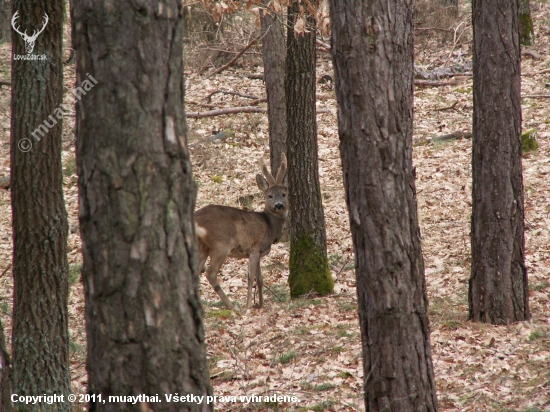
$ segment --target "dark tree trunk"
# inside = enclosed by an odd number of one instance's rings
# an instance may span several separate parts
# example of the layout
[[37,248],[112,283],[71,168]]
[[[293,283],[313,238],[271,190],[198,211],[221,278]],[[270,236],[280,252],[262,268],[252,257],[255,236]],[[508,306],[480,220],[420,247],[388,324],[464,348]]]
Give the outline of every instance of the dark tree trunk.
[[[68,395],[70,391],[68,316],[67,244],[68,226],[63,196],[61,154],[62,118],[59,107],[62,102],[63,81],[62,48],[63,0],[58,0],[13,1],[13,13],[18,12],[18,26],[21,31],[30,33],[43,27],[46,13],[49,17],[49,21],[37,38],[32,53],[27,53],[24,40],[18,35],[12,38],[13,61],[11,75],[12,88],[11,103],[11,171],[14,294],[12,347],[13,369],[13,392],[19,395]],[[70,403],[24,405],[18,402],[15,410],[36,411],[71,411]],[[44,60],[22,60],[17,57],[28,54],[38,57],[45,56]]]
[[261,10],[262,42],[262,52],[264,67],[264,79],[266,86],[268,105],[269,134],[270,150],[271,170],[278,170],[280,165],[281,154],[286,152],[287,125],[286,114],[285,89],[286,48],[282,16],[272,11],[269,15],[265,10]]
[[326,251],[326,234],[318,170],[318,155],[316,117],[316,49],[315,44],[316,34],[314,18],[306,12],[309,32],[302,34],[294,34],[294,23],[299,14],[301,4],[294,0],[288,10],[288,17],[286,81],[286,100],[288,129],[287,142],[289,197],[291,221],[290,271],[289,281],[291,297],[296,297],[313,291],[323,296],[333,291],[334,283],[330,273]]
[[436,391],[430,351],[430,333],[427,312],[427,296],[417,214],[414,170],[412,164],[413,95],[413,50],[412,5],[410,0],[387,1],[375,0],[366,4],[359,0],[348,1],[330,0],[332,28],[332,49],[339,116],[338,120],[345,189],[356,261],[357,288],[363,348],[366,411],[437,411]]
[[499,324],[504,324],[529,319],[527,272],[524,257],[524,208],[520,134],[521,129],[520,76],[520,49],[518,35],[518,0],[507,3],[507,7],[502,7],[500,0],[474,0],[472,5],[474,37],[473,72],[473,148],[472,161],[473,177],[472,200],[473,205],[471,229],[472,261],[469,289],[469,316],[471,320]]
[[534,30],[532,17],[531,15],[530,4],[529,0],[520,0],[519,13],[519,34],[520,44],[526,46],[532,46],[534,43]]
[[0,320],[0,412],[13,412],[13,405],[11,401],[12,389],[11,373],[10,358],[6,348],[6,344],[3,326]]
[[[283,16],[271,10],[268,14],[263,8],[260,13],[262,32],[262,52],[264,67],[264,77],[268,102],[268,113],[270,158],[271,170],[279,170],[281,154],[286,152],[287,127],[285,85],[286,55],[286,44],[284,31]],[[289,241],[289,232],[290,214],[285,224],[280,241]],[[265,7],[268,2],[264,1]]]
[[148,0],[137,3],[127,0],[108,3],[74,0],[72,9],[73,39],[77,64],[77,86],[89,79],[88,72],[98,83],[77,103],[77,163],[79,179],[80,221],[83,246],[83,278],[86,300],[89,393],[106,396],[160,395],[162,403],[140,402],[134,405],[119,403],[92,403],[91,410],[120,411],[203,411],[214,409],[212,404],[165,402],[165,394],[205,396],[211,395],[203,329],[203,315],[198,288],[197,249],[193,218],[196,192],[187,145],[187,128],[184,109],[183,44],[183,7],[181,1],[172,0],[159,7],[158,1]]
[[11,29],[12,31],[11,24],[11,6],[10,1],[6,0],[0,0],[0,43],[7,42],[11,41]]

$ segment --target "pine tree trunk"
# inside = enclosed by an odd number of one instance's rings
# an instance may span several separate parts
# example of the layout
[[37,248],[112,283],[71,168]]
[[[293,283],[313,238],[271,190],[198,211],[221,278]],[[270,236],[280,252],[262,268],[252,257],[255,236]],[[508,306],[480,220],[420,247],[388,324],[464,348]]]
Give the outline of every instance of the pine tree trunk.
[[[62,118],[57,110],[62,102],[63,82],[62,49],[63,0],[13,1],[13,13],[18,12],[18,29],[32,33],[43,27],[45,14],[50,20],[37,38],[31,55],[45,56],[46,60],[21,60],[16,57],[28,54],[21,36],[12,36],[12,48],[15,59],[12,63],[11,128],[11,175],[14,291],[12,348],[13,368],[13,392],[19,395],[68,395],[70,391],[68,318],[68,272],[67,249],[68,223],[63,197],[61,154]],[[36,411],[71,411],[70,403],[28,405],[16,403],[15,410]],[[37,134],[36,129],[42,125],[44,132]],[[43,126],[46,122],[51,128]]]
[[11,371],[10,358],[6,348],[6,344],[3,326],[0,319],[0,412],[13,412],[13,405],[11,400],[12,390]]
[[520,44],[526,46],[532,46],[534,43],[534,32],[533,21],[531,15],[530,5],[529,0],[520,0],[519,13],[519,34]]
[[73,41],[76,52],[78,86],[92,77],[98,83],[77,103],[77,161],[79,180],[80,221],[83,244],[83,277],[86,300],[89,393],[103,396],[158,395],[162,403],[140,402],[134,405],[121,403],[91,404],[91,410],[120,411],[209,411],[214,405],[194,401],[185,403],[165,402],[165,394],[205,396],[212,395],[206,357],[203,315],[198,288],[197,249],[193,218],[196,192],[187,145],[187,129],[184,108],[183,45],[183,4],[173,0],[160,7],[158,1],[146,0],[137,4],[128,0],[105,4],[79,0],[74,0],[72,9]]
[[345,189],[356,261],[357,288],[362,339],[366,411],[437,411],[436,389],[430,351],[430,334],[427,310],[427,296],[418,222],[414,171],[412,163],[413,95],[413,50],[412,5],[410,0],[391,2],[372,0],[367,8],[361,0],[344,1],[330,0],[332,28],[332,48],[339,113],[338,123]]
[[529,318],[527,270],[525,266],[524,237],[524,209],[521,152],[520,50],[518,34],[518,12],[519,0],[510,2],[508,7],[502,7],[499,0],[474,0],[472,4],[474,37],[473,74],[474,96],[472,165],[473,177],[472,200],[473,205],[471,229],[472,261],[469,289],[469,316],[471,320],[496,324],[507,324]]
[[290,228],[290,269],[289,282],[291,297],[297,297],[313,291],[323,296],[333,291],[334,284],[330,271],[326,251],[326,234],[318,170],[318,153],[316,119],[316,51],[315,42],[316,34],[314,18],[307,12],[308,33],[296,35],[293,28],[301,6],[297,1],[293,1],[288,11],[286,90],[286,99],[288,129],[287,142],[289,197],[291,221]]

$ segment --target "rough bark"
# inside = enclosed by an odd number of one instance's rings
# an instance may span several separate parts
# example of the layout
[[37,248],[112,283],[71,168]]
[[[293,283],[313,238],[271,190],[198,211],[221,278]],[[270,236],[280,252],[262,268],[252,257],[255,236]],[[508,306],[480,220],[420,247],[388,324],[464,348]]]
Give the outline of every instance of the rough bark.
[[291,217],[290,232],[291,243],[290,250],[290,270],[289,281],[291,297],[295,297],[312,292],[325,295],[332,291],[334,284],[330,272],[326,251],[326,234],[318,170],[318,153],[316,119],[316,75],[315,71],[316,55],[315,39],[316,35],[314,18],[306,12],[309,32],[301,35],[295,35],[293,27],[301,6],[296,0],[288,9],[287,57],[286,74],[286,100],[288,129],[287,136],[287,153],[289,168],[288,176],[290,212]]
[[184,110],[183,43],[183,7],[180,1],[173,0],[160,4],[152,0],[136,3],[129,0],[108,3],[74,0],[72,6],[73,41],[77,63],[77,85],[91,75],[98,83],[77,103],[77,163],[79,179],[80,221],[83,246],[83,278],[86,300],[89,393],[106,396],[160,395],[161,403],[139,402],[134,405],[119,403],[92,403],[91,410],[124,411],[203,411],[214,409],[212,404],[192,402],[165,402],[165,394],[205,396],[212,395],[206,359],[203,313],[198,289],[197,250],[193,219],[196,192],[187,145],[187,129]]
[[[62,59],[62,0],[43,0],[13,1],[13,13],[19,12],[18,24],[21,30],[31,32],[42,27],[44,13],[50,17],[44,31],[37,37],[32,55],[45,56],[46,60],[21,60],[16,57],[28,54],[21,36],[12,36],[12,48],[15,58],[12,63],[11,128],[11,174],[14,294],[12,340],[13,374],[13,392],[19,395],[67,395],[70,391],[68,316],[67,243],[68,229],[67,216],[63,199],[61,153],[62,121],[55,113],[62,101],[63,72]],[[29,411],[70,411],[70,403],[28,405],[17,403],[14,409]],[[41,136],[34,131],[45,121],[53,126]]]
[[[286,110],[285,79],[286,73],[286,44],[284,31],[283,16],[272,11],[268,13],[262,9],[260,14],[262,33],[262,53],[264,68],[264,79],[268,102],[268,113],[270,158],[271,170],[279,170],[281,154],[286,152],[287,125]],[[290,216],[288,216],[280,241],[289,241],[289,230]],[[264,5],[269,2],[265,0]]]
[[531,15],[530,4],[529,0],[520,0],[519,13],[519,34],[520,44],[524,46],[532,46],[534,43],[534,30],[532,17]]
[[4,332],[2,324],[0,319],[0,412],[13,412],[13,405],[11,401],[12,390],[12,386],[10,364],[10,358],[6,348],[6,344]]
[[262,37],[262,54],[264,66],[264,80],[266,85],[266,89],[268,102],[268,115],[271,170],[278,170],[282,153],[286,153],[287,124],[286,115],[285,86],[286,54],[286,46],[282,16],[272,11],[268,13],[263,9],[260,16],[261,17]]
[[518,31],[518,15],[519,0],[512,1],[504,8],[498,0],[474,0],[472,5],[474,37],[473,74],[473,137],[472,166],[473,172],[471,237],[472,255],[471,275],[469,285],[469,318],[475,321],[503,324],[529,319],[527,271],[525,265],[523,184],[521,154],[520,49]]
[[332,28],[332,45],[336,93],[339,109],[338,122],[346,198],[355,253],[358,301],[363,350],[366,411],[437,411],[436,391],[430,351],[430,333],[427,312],[427,297],[417,213],[414,170],[412,164],[413,93],[413,55],[412,2],[408,0],[389,2],[378,0],[367,2],[356,0],[345,2],[330,0]]
[[0,43],[7,42],[11,41],[11,6],[10,1],[6,0],[0,0]]

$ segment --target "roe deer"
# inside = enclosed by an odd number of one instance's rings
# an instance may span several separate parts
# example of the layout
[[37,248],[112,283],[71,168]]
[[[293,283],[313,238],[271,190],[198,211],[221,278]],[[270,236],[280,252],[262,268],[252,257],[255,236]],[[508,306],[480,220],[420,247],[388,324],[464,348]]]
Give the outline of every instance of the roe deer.
[[262,290],[263,284],[260,267],[260,258],[270,253],[271,245],[281,236],[287,213],[287,189],[283,183],[287,169],[286,155],[282,154],[280,166],[275,179],[260,158],[260,165],[265,178],[259,173],[256,177],[256,182],[265,195],[265,206],[263,212],[251,212],[232,207],[219,205],[209,205],[202,208],[195,213],[196,230],[199,250],[199,271],[203,273],[206,260],[210,255],[210,263],[206,273],[209,281],[227,308],[237,312],[219,285],[217,275],[227,257],[249,258],[248,273],[248,292],[246,309],[250,308],[252,304],[252,290],[254,279],[256,279],[260,309],[263,305],[263,297]]

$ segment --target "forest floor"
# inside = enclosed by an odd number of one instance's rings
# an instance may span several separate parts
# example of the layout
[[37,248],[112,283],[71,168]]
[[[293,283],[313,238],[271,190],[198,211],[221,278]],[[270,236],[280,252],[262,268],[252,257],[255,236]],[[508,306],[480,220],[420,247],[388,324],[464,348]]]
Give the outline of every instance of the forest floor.
[[[415,88],[414,159],[417,176],[418,207],[428,293],[432,351],[440,411],[550,411],[550,99],[532,96],[550,95],[550,3],[532,1],[536,38],[534,47],[525,48],[522,63],[523,129],[537,130],[540,148],[523,156],[525,196],[526,250],[532,320],[503,327],[469,322],[467,296],[470,260],[471,168],[471,139],[439,141],[435,137],[460,131],[471,132],[472,118],[472,78],[466,74],[447,86]],[[363,372],[352,247],[342,181],[334,90],[330,84],[318,84],[318,109],[328,109],[328,113],[318,114],[319,164],[328,242],[328,254],[335,287],[333,296],[290,300],[287,286],[289,243],[276,244],[262,262],[265,308],[252,309],[240,319],[224,309],[205,277],[201,275],[201,291],[205,312],[205,326],[212,383],[220,411],[286,410],[315,411],[363,411]],[[261,210],[263,202],[255,182],[259,158],[269,159],[267,115],[261,112],[188,120],[191,144],[223,130],[229,131],[227,139],[201,144],[191,149],[195,178],[199,183],[197,208],[212,203],[241,207],[238,198],[254,194],[252,209]],[[67,117],[64,128],[64,183],[69,222],[71,368],[74,392],[86,393],[84,299],[80,277],[81,257],[74,151],[74,117]],[[186,73],[188,112],[222,108],[249,104],[242,97],[218,93],[208,102],[209,93],[220,90],[265,97],[264,82],[247,77],[262,72],[261,66],[236,66],[210,78],[191,70]],[[461,14],[447,34],[429,30],[417,32],[415,62],[422,71],[467,64],[471,59],[471,24],[466,14]],[[8,341],[11,335],[12,274],[10,267],[12,250],[10,192],[0,188],[0,312]],[[229,260],[222,269],[223,290],[243,308],[246,301],[246,260]],[[10,88],[0,87],[0,177],[9,176],[9,110]],[[0,46],[0,80],[10,80],[10,46]],[[241,402],[240,396],[296,396],[297,402]],[[318,77],[333,73],[329,54],[319,52]],[[65,77],[68,89],[74,87],[74,65],[66,66]]]

